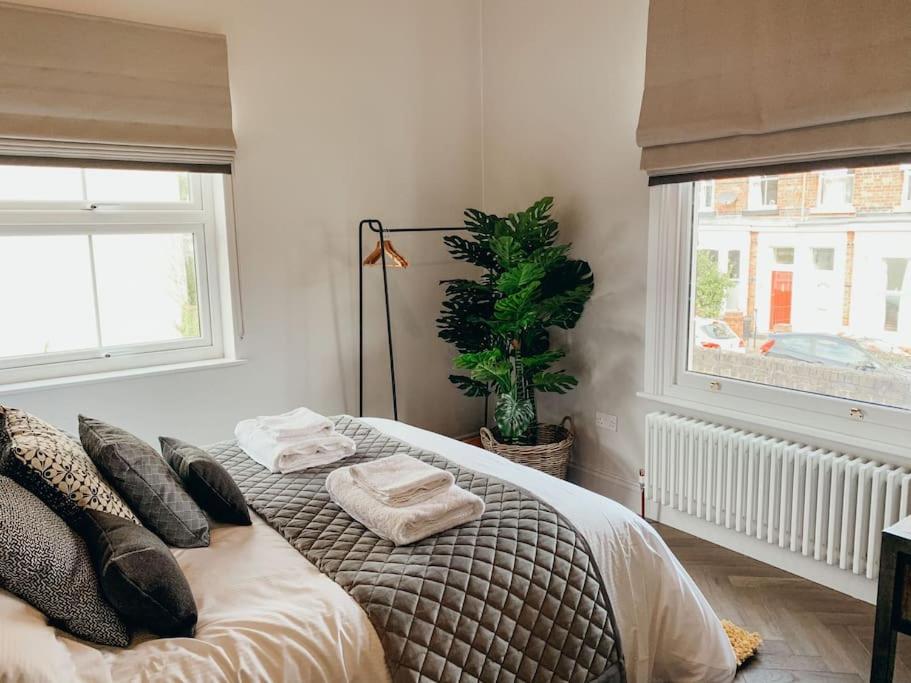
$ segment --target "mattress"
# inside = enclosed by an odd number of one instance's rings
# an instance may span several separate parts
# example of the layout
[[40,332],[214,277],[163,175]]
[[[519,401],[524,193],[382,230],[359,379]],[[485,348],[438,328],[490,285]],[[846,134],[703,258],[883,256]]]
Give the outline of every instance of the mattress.
[[[8,594],[0,592],[0,623],[5,623],[0,642],[0,675],[16,661],[32,669],[28,680],[155,681],[388,681],[382,647],[364,612],[350,596],[307,561],[256,515],[252,527],[215,526],[209,548],[173,550],[193,589],[199,610],[196,638],[138,639],[127,650],[89,645],[49,627],[39,613]],[[513,482],[556,508],[584,535],[595,555],[614,609],[630,683],[654,681],[732,681],[736,669],[729,643],[711,607],[652,527],[620,504],[564,481],[560,481],[466,444],[397,422],[375,418],[365,421],[391,436],[442,455],[465,467]]]

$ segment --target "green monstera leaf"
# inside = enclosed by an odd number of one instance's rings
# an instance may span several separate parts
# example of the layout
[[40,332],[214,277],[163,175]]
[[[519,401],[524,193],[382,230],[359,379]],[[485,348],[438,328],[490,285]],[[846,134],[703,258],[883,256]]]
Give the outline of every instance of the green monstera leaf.
[[522,356],[520,363],[528,370],[544,370],[550,367],[551,365],[565,356],[565,352],[562,348],[543,352],[536,355],[526,356]]
[[548,323],[564,329],[573,328],[581,316],[585,305],[591,296],[594,284],[592,273],[588,262],[577,260],[568,260],[556,266],[541,281],[542,313]]
[[540,286],[540,282],[546,274],[545,268],[536,263],[526,261],[510,269],[503,273],[497,281],[496,286],[499,291],[507,295],[512,294],[531,285]]
[[449,375],[449,381],[458,387],[466,396],[473,397],[484,397],[489,396],[491,392],[490,387],[487,383],[476,380],[466,376],[458,375]]
[[464,261],[483,268],[493,268],[497,266],[496,256],[487,248],[482,244],[478,242],[468,240],[460,236],[452,235],[443,238],[450,254],[454,259]]
[[497,259],[500,267],[505,270],[512,268],[520,263],[525,257],[525,253],[520,242],[516,238],[511,235],[504,235],[492,239],[490,243],[490,247]]
[[499,396],[495,410],[495,414],[499,435],[504,439],[508,441],[518,440],[535,425],[535,411],[532,402],[527,399],[517,399],[514,395],[507,393]]
[[535,389],[546,392],[551,392],[563,394],[577,385],[578,381],[575,377],[569,375],[564,372],[561,371],[557,372],[540,372],[532,376],[532,383]]

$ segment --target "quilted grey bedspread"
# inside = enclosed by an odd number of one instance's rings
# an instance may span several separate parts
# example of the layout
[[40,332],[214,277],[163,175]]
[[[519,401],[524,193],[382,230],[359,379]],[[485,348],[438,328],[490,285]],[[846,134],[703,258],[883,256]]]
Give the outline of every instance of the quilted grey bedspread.
[[[345,416],[334,418],[337,430],[353,438],[358,444],[357,454],[338,463],[290,474],[273,474],[244,454],[232,440],[207,447],[237,481],[249,505],[321,571],[342,586],[364,609],[381,639],[392,681],[576,681],[625,682],[624,663],[609,599],[586,541],[561,514],[529,493],[509,483],[457,466],[443,456],[409,446],[354,418]],[[484,498],[487,509],[480,520],[446,531],[409,546],[397,547],[367,530],[330,500],[323,482],[333,468],[404,452],[453,473],[458,485]]]

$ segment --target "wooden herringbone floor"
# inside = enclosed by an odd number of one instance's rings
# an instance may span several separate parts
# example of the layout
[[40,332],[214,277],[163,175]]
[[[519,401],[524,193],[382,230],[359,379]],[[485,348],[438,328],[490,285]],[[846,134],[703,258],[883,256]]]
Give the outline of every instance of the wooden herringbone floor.
[[[874,610],[872,606],[783,571],[663,525],[655,526],[699,586],[717,614],[763,636],[764,643],[758,656],[741,670],[736,680],[743,683],[828,682],[859,682],[868,680],[872,639]],[[911,638],[900,635],[894,682],[911,682]]]

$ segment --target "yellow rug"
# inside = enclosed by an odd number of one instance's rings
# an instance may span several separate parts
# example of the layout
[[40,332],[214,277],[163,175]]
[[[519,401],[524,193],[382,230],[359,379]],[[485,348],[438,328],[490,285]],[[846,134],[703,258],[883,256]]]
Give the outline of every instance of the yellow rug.
[[750,659],[757,653],[762,641],[762,637],[757,633],[751,633],[727,620],[721,620],[722,625],[727,635],[736,658],[737,662],[738,668]]

